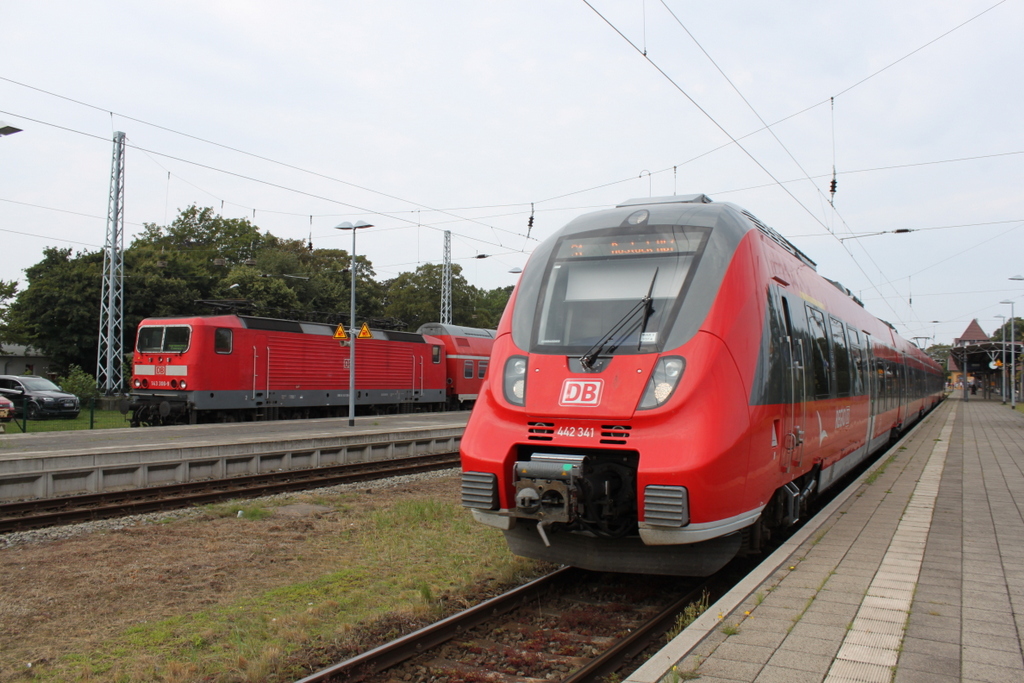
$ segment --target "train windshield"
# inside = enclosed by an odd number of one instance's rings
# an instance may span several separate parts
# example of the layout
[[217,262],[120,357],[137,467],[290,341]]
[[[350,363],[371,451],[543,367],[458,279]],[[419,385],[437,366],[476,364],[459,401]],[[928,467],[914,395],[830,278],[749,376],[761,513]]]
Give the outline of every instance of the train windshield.
[[190,342],[191,330],[189,326],[146,326],[139,330],[137,345],[137,352],[142,353],[182,353],[188,350]]
[[554,248],[540,294],[540,314],[536,320],[532,348],[534,352],[577,354],[600,348],[605,355],[660,351],[664,346],[665,337],[678,310],[708,238],[709,229],[677,226],[644,226],[643,232],[624,234],[621,229],[565,236]]

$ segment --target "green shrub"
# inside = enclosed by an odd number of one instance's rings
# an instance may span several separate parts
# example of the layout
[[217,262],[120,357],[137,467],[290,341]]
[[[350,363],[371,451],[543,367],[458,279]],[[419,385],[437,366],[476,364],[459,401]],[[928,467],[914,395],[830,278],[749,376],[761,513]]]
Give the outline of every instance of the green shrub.
[[64,391],[74,394],[78,397],[84,407],[87,406],[89,401],[99,397],[100,393],[97,387],[95,378],[76,365],[71,365],[68,373],[66,377],[59,378],[57,383],[61,386]]

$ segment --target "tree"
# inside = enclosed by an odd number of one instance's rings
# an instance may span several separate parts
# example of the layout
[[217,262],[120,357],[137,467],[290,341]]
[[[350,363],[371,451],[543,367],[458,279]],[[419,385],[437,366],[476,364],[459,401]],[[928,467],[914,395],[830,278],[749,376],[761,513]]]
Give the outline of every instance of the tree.
[[[387,290],[384,311],[385,315],[400,319],[406,323],[406,329],[413,331],[426,322],[436,322],[440,320],[442,266],[438,264],[425,264],[418,267],[416,271],[403,273],[386,283]],[[461,273],[463,268],[458,264],[452,264],[452,323],[458,325],[475,326],[474,315],[478,289],[468,284]]]
[[82,367],[95,367],[98,340],[100,297],[103,255],[100,251],[79,253],[72,258],[71,249],[49,247],[44,250],[44,260],[25,270],[28,285],[9,308],[8,325],[14,341],[32,345],[54,360],[58,366],[67,368],[74,363]]
[[[123,349],[130,356],[139,322],[145,318],[206,315],[211,311],[203,301],[221,299],[246,300],[238,311],[257,315],[334,323],[349,321],[351,257],[345,249],[313,249],[301,240],[282,240],[243,219],[222,218],[210,208],[189,207],[181,212],[168,227],[148,223],[125,251]],[[42,260],[25,271],[29,286],[19,292],[15,282],[0,282],[0,340],[29,344],[51,357],[59,368],[94,368],[96,363],[103,256],[102,251],[73,253],[70,249],[46,248]],[[372,264],[365,256],[357,256],[356,302],[358,322],[416,330],[422,323],[440,320],[442,265],[429,263],[386,282],[377,282]],[[454,264],[452,279],[453,324],[493,328],[498,324],[512,287],[483,291],[467,283],[458,264]]]
[[[280,278],[298,294],[301,307],[299,313],[304,317],[333,322],[348,320],[350,304],[350,276],[351,258],[347,251],[339,249],[310,250],[301,240],[283,240],[271,249],[265,249],[257,258],[257,266],[264,275]],[[371,263],[365,256],[357,256],[357,269],[356,292],[358,318],[365,321],[378,318],[383,315],[384,286],[374,279],[375,273]]]
[[271,312],[277,310],[293,310],[300,307],[299,297],[281,278],[265,277],[258,268],[244,265],[233,267],[214,293],[220,297],[238,297],[250,299],[257,314],[272,317],[281,317]]
[[227,265],[238,265],[255,258],[261,250],[274,246],[278,240],[271,233],[263,234],[245,218],[231,219],[217,215],[211,207],[199,208],[193,205],[180,212],[171,225],[164,228],[151,223],[144,224],[144,232],[133,241],[132,246],[141,246],[147,244],[163,249],[165,253],[177,252],[187,254],[212,266],[217,259],[223,259]]
[[[1007,319],[1004,325],[996,329],[990,336],[990,341],[995,342],[999,342],[1005,339],[1007,341],[1024,341],[1024,319],[1019,318]],[[1012,325],[1012,333],[1011,330],[1011,323]]]
[[211,298],[213,290],[220,285],[223,273],[186,252],[173,251],[168,253],[148,244],[134,244],[125,251],[124,321],[126,336],[126,348],[131,348],[138,322],[148,317],[195,315],[205,313],[206,309],[196,301]]
[[17,281],[0,281],[0,343],[7,341],[9,337],[8,322],[8,312],[10,301],[17,295]]
[[507,286],[485,291],[480,291],[475,307],[474,320],[474,326],[489,329],[497,328],[514,286]]
[[933,359],[940,363],[944,364],[949,355],[950,350],[953,346],[946,344],[934,344],[924,349],[925,353]]

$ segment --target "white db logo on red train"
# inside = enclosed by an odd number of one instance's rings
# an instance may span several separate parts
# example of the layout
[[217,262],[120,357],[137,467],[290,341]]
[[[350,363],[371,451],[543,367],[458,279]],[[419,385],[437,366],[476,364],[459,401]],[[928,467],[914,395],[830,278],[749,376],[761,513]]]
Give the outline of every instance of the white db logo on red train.
[[599,406],[604,383],[602,379],[593,380],[582,380],[566,379],[563,384],[559,404],[563,406]]

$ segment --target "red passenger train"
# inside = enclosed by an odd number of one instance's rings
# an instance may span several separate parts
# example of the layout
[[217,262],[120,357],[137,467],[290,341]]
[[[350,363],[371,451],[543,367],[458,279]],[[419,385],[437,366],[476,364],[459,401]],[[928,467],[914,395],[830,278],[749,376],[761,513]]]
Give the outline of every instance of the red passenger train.
[[428,335],[443,341],[445,348],[446,396],[448,405],[453,408],[471,407],[477,398],[483,384],[496,331],[494,330],[451,325],[440,323],[426,323],[417,330],[417,334]]
[[[130,407],[132,426],[340,416],[349,414],[349,342],[334,339],[335,328],[325,324],[233,315],[149,319],[140,322],[135,349]],[[495,331],[429,324],[429,332],[414,333],[372,330],[372,338],[356,340],[356,413],[389,413],[454,409],[471,406],[480,388]],[[452,357],[470,359],[471,371],[460,366],[461,375],[449,376]]]
[[807,502],[934,407],[943,398],[943,371],[934,361],[871,314],[844,287],[817,274],[815,264],[782,236],[739,207],[698,195],[636,200],[575,219],[536,249],[505,311],[491,357],[492,368],[462,439],[462,501],[478,521],[501,529],[515,554],[598,570],[678,575],[709,575],[740,552],[757,550],[772,531],[795,523],[806,511]]

